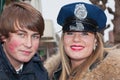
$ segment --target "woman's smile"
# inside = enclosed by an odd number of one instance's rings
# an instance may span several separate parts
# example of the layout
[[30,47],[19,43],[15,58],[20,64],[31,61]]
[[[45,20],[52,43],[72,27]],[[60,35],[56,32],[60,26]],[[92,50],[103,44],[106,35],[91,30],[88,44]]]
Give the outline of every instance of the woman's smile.
[[70,46],[73,51],[79,51],[84,49],[84,46],[78,45],[73,45],[71,46]]

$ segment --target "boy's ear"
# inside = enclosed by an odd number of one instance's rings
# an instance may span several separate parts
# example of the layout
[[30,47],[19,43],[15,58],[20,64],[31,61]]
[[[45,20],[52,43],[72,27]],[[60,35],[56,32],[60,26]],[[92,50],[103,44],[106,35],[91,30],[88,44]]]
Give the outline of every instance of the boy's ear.
[[6,40],[5,36],[0,35],[0,41],[5,42]]

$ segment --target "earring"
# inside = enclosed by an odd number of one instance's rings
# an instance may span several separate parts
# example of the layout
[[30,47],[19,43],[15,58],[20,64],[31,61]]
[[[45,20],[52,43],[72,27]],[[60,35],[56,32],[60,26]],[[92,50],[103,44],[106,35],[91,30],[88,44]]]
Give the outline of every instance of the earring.
[[97,44],[95,42],[93,50],[95,50],[97,46]]

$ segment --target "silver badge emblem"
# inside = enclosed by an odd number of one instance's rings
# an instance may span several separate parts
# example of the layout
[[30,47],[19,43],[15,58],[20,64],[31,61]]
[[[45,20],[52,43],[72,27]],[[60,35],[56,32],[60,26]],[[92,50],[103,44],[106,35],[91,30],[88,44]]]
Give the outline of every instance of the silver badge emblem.
[[82,19],[86,18],[87,14],[87,12],[86,8],[84,4],[77,4],[75,7],[74,15],[79,19],[81,20]]
[[77,24],[76,22],[76,26],[70,25],[70,31],[84,31],[84,27],[82,23],[78,22]]

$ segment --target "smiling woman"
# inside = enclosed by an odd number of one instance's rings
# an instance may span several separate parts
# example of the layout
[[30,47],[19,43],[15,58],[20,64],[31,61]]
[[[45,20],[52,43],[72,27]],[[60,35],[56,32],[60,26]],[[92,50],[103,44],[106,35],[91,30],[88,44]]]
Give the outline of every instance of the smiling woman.
[[[114,57],[111,56],[112,54],[107,53],[104,47],[103,36],[101,33],[102,30],[106,28],[106,23],[107,19],[105,14],[103,10],[95,5],[82,2],[75,2],[77,3],[73,3],[67,4],[61,7],[60,11],[57,18],[57,22],[61,27],[62,25],[62,33],[61,40],[59,44],[59,51],[58,55],[60,54],[59,58],[53,58],[53,61],[48,59],[49,62],[57,61],[56,64],[52,64],[55,65],[57,65],[51,69],[53,71],[50,71],[48,67],[46,67],[50,74],[49,74],[52,79],[53,80],[109,80],[113,79],[118,80],[120,79],[119,75],[120,73],[120,63],[118,58],[117,57],[120,54],[115,54],[115,55]],[[45,66],[49,64],[52,65],[46,61],[45,64]],[[116,64],[114,67],[113,64]],[[116,58],[115,60],[115,57],[116,55]],[[57,66],[57,70],[56,68]]]

